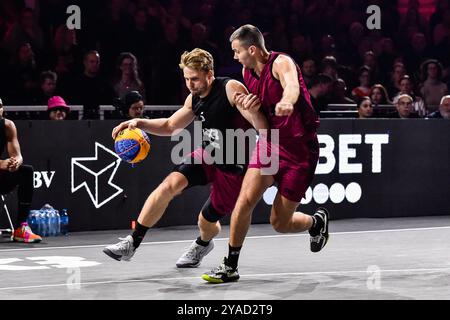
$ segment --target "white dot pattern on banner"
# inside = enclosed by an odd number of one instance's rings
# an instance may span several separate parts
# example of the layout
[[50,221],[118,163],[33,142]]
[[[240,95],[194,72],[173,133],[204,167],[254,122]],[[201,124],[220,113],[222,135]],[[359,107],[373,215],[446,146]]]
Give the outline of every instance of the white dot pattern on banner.
[[269,188],[264,192],[263,198],[266,203],[266,204],[271,205],[273,204],[276,194],[278,190],[277,187],[273,186]]
[[[313,199],[318,204],[323,204],[330,200],[334,203],[338,204],[342,203],[346,198],[349,203],[354,203],[358,202],[361,198],[362,194],[362,190],[359,184],[355,182],[351,182],[346,188],[340,183],[336,183],[331,186],[329,190],[325,184],[320,184],[316,185],[313,190],[310,186],[307,190],[304,197],[301,201],[301,204],[309,204]],[[263,196],[264,201],[269,205],[273,205],[276,194],[278,190],[276,187],[272,186],[266,190]]]
[[303,199],[301,200],[301,204],[308,204],[312,199],[312,191],[311,187],[308,187],[308,188]]
[[328,187],[324,184],[319,184],[314,187],[313,194],[314,201],[318,204],[323,204],[328,201],[329,196],[329,192]]
[[330,192],[330,200],[334,203],[338,204],[343,202],[346,196],[346,192],[345,188],[342,184],[338,183],[336,183],[332,185],[329,192]]
[[349,201],[351,203],[355,203],[359,201],[361,197],[362,193],[362,190],[359,184],[354,182],[348,185],[346,189],[346,195],[347,201]]

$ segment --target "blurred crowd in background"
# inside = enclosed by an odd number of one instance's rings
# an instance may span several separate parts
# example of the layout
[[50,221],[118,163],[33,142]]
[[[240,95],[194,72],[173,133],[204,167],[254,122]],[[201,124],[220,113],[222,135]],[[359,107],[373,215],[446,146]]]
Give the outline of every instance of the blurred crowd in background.
[[[48,105],[54,112],[67,113],[61,118],[68,118],[71,105],[82,105],[84,119],[99,119],[98,105],[117,105],[117,99],[122,98],[121,108],[132,107],[122,102],[126,100],[142,105],[181,105],[187,93],[178,63],[183,52],[198,47],[211,52],[215,60],[215,74],[242,80],[241,65],[234,59],[228,38],[235,29],[250,22],[264,33],[268,49],[288,53],[300,66],[317,112],[329,110],[333,104],[357,105],[359,117],[437,117],[450,118],[450,73],[450,0],[408,0],[402,1],[362,0],[160,0],[110,0],[80,1],[50,0],[1,0],[0,5],[0,96],[5,106]],[[66,25],[68,7],[74,3],[81,8],[81,30],[69,30]],[[381,29],[369,30],[365,24],[369,16],[365,11],[372,3],[381,7]],[[379,105],[392,105],[396,107],[393,113],[382,114],[365,109],[375,109]],[[34,113],[8,113],[11,118],[21,119],[40,117]],[[119,117],[131,117],[126,111],[115,113]],[[150,112],[147,117],[159,117],[162,113]]]

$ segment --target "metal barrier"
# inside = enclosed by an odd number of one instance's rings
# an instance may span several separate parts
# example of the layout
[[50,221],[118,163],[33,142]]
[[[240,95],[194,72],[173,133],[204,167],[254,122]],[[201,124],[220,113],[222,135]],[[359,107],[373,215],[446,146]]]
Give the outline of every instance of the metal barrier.
[[[46,104],[41,106],[4,106],[4,110],[7,112],[47,112],[47,108]],[[182,107],[180,106],[164,105],[147,105],[144,107],[144,111],[175,111]],[[105,111],[114,111],[117,109],[111,105],[100,105],[99,110],[100,120],[105,120]],[[83,105],[70,105],[71,111],[78,112],[78,118],[79,120],[83,119]]]

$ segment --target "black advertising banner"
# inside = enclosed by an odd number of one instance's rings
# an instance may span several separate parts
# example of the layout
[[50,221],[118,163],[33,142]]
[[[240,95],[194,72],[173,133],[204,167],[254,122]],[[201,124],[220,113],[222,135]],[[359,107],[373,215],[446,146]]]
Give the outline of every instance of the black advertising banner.
[[[325,206],[330,209],[333,219],[351,218],[441,215],[449,214],[450,200],[450,121],[440,120],[387,120],[323,119],[319,132],[321,155],[314,180],[299,209],[305,212],[312,212],[318,206]],[[171,159],[172,148],[180,142],[171,141],[170,137],[151,137],[151,150],[147,159],[134,167],[119,160],[115,154],[111,131],[118,121],[33,121],[16,121],[22,152],[26,163],[35,166],[33,209],[38,209],[47,202],[57,209],[67,208],[70,216],[70,231],[121,229],[130,228],[131,222],[136,219],[147,197],[171,171],[174,165]],[[196,224],[196,217],[209,193],[209,186],[192,188],[173,200],[158,226],[171,226]],[[271,204],[276,193],[276,186],[268,189],[255,210],[253,218],[253,223],[268,223]],[[14,214],[16,196],[14,192],[6,198]]]

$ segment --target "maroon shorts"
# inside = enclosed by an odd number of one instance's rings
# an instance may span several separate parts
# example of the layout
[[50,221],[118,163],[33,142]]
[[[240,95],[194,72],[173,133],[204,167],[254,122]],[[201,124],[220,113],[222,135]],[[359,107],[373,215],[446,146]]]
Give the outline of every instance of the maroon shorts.
[[234,172],[228,172],[218,168],[217,166],[207,161],[203,159],[209,159],[207,154],[203,149],[199,148],[185,158],[191,161],[177,166],[174,171],[180,172],[185,175],[189,183],[187,188],[199,185],[205,185],[211,182],[210,202],[214,209],[214,211],[221,215],[227,215],[232,213],[240,191],[244,176],[244,173],[238,174]]
[[[249,168],[255,168],[260,169],[263,174],[266,169],[271,168],[267,173],[273,176],[276,184],[281,195],[293,202],[300,202],[306,192],[312,181],[319,158],[319,144],[316,134],[311,138],[282,139],[278,145],[270,143],[262,139],[259,140],[251,158]],[[278,157],[278,166],[276,163],[276,157]]]

